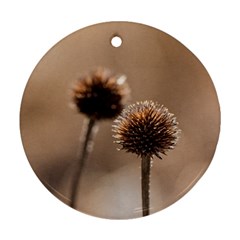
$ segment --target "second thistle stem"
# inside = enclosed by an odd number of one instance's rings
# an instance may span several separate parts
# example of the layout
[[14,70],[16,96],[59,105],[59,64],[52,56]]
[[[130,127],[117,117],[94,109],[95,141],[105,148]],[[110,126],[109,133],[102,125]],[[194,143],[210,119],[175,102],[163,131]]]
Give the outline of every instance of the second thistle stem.
[[87,124],[83,126],[83,134],[81,138],[80,138],[82,146],[79,158],[76,163],[76,167],[72,182],[70,205],[72,208],[76,208],[78,191],[80,184],[82,172],[85,163],[91,150],[91,146],[89,146],[93,143],[94,131],[93,131],[96,121],[94,118],[89,118],[86,120],[88,120]]
[[141,178],[142,196],[142,215],[145,216],[149,215],[150,203],[150,178],[151,160],[152,162],[151,156],[147,155],[142,157],[141,166]]

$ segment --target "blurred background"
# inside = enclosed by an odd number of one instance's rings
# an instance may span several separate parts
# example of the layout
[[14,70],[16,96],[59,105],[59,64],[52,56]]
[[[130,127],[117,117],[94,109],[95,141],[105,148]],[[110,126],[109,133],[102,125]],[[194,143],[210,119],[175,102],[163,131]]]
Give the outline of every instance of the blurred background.
[[[176,148],[161,160],[154,158],[151,177],[151,213],[156,212],[172,204],[187,192],[203,174],[210,163],[214,153],[218,137],[220,121],[219,105],[214,87],[206,70],[195,56],[180,43],[170,36],[158,30],[143,25],[123,23],[110,23],[97,25],[83,29],[72,34],[53,47],[42,59],[34,70],[29,80],[24,93],[21,109],[21,132],[24,148],[31,166],[44,185],[56,196],[65,203],[69,204],[71,178],[74,170],[72,163],[76,159],[79,149],[79,142],[84,116],[70,108],[71,99],[70,92],[72,85],[81,75],[98,66],[107,67],[120,74],[125,74],[131,90],[131,103],[142,100],[153,100],[165,105],[177,118],[182,131],[180,140]],[[140,159],[134,155],[117,151],[113,141],[111,129],[112,121],[101,121],[94,145],[94,149],[87,162],[83,174],[79,194],[78,210],[99,217],[114,219],[121,219],[141,217]],[[123,41],[121,46],[116,48],[111,45],[111,40],[114,35],[119,35]]]

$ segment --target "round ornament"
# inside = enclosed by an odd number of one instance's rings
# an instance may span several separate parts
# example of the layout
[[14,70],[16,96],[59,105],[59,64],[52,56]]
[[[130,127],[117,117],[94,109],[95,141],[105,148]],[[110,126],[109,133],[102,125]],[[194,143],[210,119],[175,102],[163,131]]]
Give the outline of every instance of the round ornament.
[[34,69],[25,88],[21,106],[20,119],[20,127],[22,140],[26,154],[32,168],[40,180],[49,191],[67,205],[81,212],[98,217],[112,219],[126,219],[147,216],[168,207],[188,192],[206,171],[214,155],[220,131],[220,110],[217,95],[209,74],[196,56],[177,40],[162,31],[142,24],[126,22],[109,22],[98,24],[76,31],[59,42],[47,52]]

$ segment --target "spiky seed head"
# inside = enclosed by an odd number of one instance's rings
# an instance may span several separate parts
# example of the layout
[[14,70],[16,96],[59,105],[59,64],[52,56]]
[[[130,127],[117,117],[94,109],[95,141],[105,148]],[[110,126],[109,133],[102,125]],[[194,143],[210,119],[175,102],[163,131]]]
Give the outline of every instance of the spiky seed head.
[[116,143],[121,145],[121,149],[125,150],[128,152],[134,153],[140,156],[148,156],[152,157],[154,155],[161,159],[160,154],[166,154],[166,150],[167,151],[174,148],[177,143],[179,136],[180,131],[178,127],[178,123],[176,119],[173,114],[169,112],[167,108],[152,101],[143,101],[131,105],[124,109],[114,122],[113,127],[115,142]]
[[110,70],[105,68],[100,67],[86,75],[81,77],[74,86],[72,91],[73,95],[73,100],[79,112],[85,114],[89,117],[94,118],[98,120],[103,119],[113,118],[120,114],[122,110],[128,99],[129,94],[130,90],[126,82],[126,75],[114,75]]

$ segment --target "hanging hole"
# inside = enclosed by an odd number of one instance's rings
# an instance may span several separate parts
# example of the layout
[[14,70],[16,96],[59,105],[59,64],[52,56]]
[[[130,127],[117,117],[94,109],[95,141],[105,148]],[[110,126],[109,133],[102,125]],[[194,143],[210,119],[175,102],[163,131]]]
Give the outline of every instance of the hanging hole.
[[122,45],[122,41],[121,37],[117,36],[113,36],[115,37],[112,37],[111,41],[111,45],[116,48],[120,47]]

